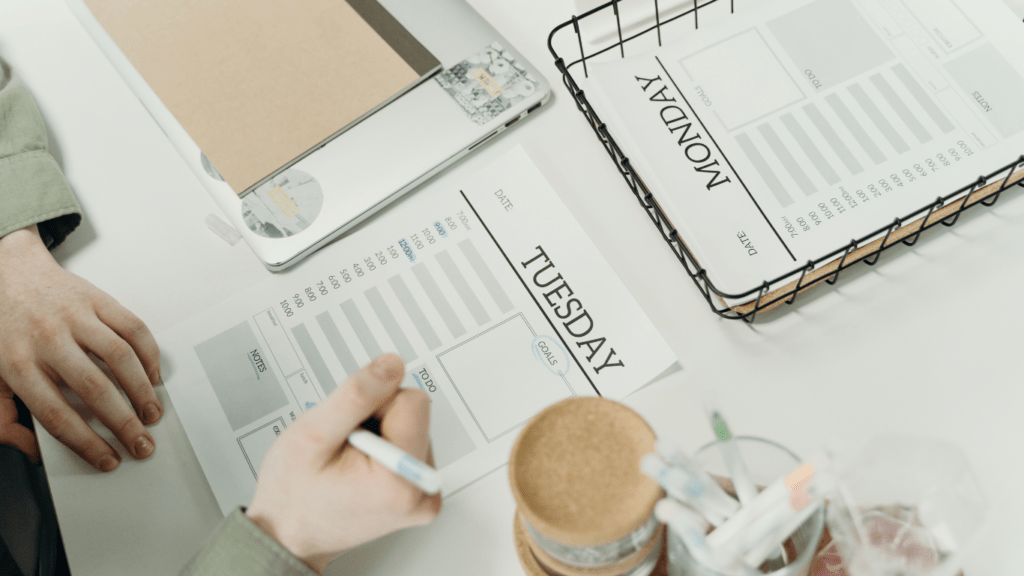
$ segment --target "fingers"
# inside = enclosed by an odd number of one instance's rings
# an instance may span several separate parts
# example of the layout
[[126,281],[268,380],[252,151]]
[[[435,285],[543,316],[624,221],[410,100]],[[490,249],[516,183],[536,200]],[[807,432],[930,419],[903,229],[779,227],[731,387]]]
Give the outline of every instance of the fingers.
[[409,516],[413,525],[424,525],[429,523],[435,519],[441,510],[442,502],[441,494],[435,494],[433,495],[424,495],[422,500],[413,510]]
[[398,389],[404,374],[404,365],[397,355],[387,354],[379,357],[353,374],[322,402],[296,423],[301,423],[302,429],[316,449],[317,454],[325,461],[333,457],[348,435],[392,397]]
[[113,383],[85,353],[75,345],[58,346],[49,364],[60,377],[93,411],[97,417],[118,439],[133,457],[140,459],[148,457],[154,450],[154,441],[135,413],[124,400]]
[[96,313],[100,320],[133,348],[144,369],[145,374],[152,385],[156,385],[160,378],[160,353],[155,338],[143,321],[111,298],[105,302],[96,306]]
[[38,463],[40,459],[39,448],[34,433],[30,430],[18,423],[17,407],[14,402],[12,393],[0,384],[0,444],[8,445],[26,454],[33,462]]
[[92,430],[67,402],[54,383],[37,368],[33,367],[24,369],[19,377],[25,380],[24,392],[19,396],[30,411],[50,434],[100,471],[107,472],[116,468],[120,462],[118,455],[96,432]]
[[426,393],[417,389],[406,389],[399,392],[390,403],[381,419],[381,436],[410,455],[422,461],[426,461],[430,452],[429,420],[430,412],[430,400]]
[[118,382],[127,395],[139,418],[145,424],[153,424],[162,416],[162,407],[135,347],[108,326],[98,322],[93,322],[78,328],[76,337],[81,345],[103,360],[112,371]]
[[[430,409],[431,402],[428,395],[420,389],[406,389],[399,392],[389,404],[383,408],[384,412],[381,416],[381,436],[410,455],[430,465],[435,466],[429,433]],[[433,520],[441,510],[441,494],[426,495],[409,485],[414,490],[419,501],[408,511],[407,520],[410,525],[423,525]]]

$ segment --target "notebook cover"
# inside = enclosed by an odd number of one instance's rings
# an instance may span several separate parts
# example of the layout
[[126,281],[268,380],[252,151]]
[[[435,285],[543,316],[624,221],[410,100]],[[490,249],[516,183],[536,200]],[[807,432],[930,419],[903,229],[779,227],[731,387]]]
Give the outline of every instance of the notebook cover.
[[159,2],[126,2],[122,0],[84,0],[88,7],[142,76],[237,194],[244,192],[438,70],[441,64],[375,0],[304,0],[286,3],[274,0],[163,0]]

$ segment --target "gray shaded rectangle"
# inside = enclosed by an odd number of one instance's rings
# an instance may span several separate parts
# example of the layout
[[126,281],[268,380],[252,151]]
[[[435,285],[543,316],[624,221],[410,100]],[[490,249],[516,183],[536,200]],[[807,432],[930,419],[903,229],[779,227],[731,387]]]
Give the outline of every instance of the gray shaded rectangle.
[[[432,445],[435,468],[441,469],[475,450],[475,445],[467,431],[459,419],[446,395],[439,386],[432,392],[426,389],[421,378],[421,374],[429,369],[425,364],[411,370],[414,379],[417,383],[428,395],[431,401],[429,425],[429,432]],[[436,379],[428,371],[427,375],[436,383]]]
[[428,349],[432,351],[441,346],[441,341],[427,319],[419,305],[415,300],[411,292],[400,275],[390,277],[388,281],[403,307],[417,330],[427,345]]
[[802,109],[849,171],[854,175],[861,173],[865,170],[832,126],[817,107],[813,104],[808,104]]
[[506,313],[512,310],[514,306],[499,282],[476,248],[471,239],[466,239],[459,242],[459,246],[465,256],[492,297],[502,313]]
[[902,100],[889,83],[881,74],[876,74],[870,77],[872,82],[885,99],[896,112],[899,117],[907,126],[918,140],[922,144],[931,141],[933,138],[923,125],[916,117],[904,101]]
[[804,152],[821,175],[830,186],[837,184],[841,179],[812,141],[807,133],[790,112],[781,117],[782,122]]
[[894,59],[894,55],[879,35],[849,0],[817,0],[771,21],[767,25],[776,40],[796,64],[798,69],[813,74],[825,88],[832,88]]
[[1024,129],[1024,108],[1021,104],[1021,99],[1024,94],[1024,81],[1015,68],[993,45],[987,43],[947,63],[944,67],[959,85],[974,109],[979,111],[980,115],[989,121],[1004,138],[1009,138]]
[[359,365],[355,358],[346,344],[334,320],[327,311],[317,315],[316,318],[328,342],[346,373],[346,376],[350,376],[359,369]]
[[415,351],[399,325],[390,309],[387,305],[377,287],[371,287],[364,292],[378,319],[394,345],[399,356],[407,363],[417,358]]
[[484,309],[481,303],[466,281],[464,276],[455,263],[453,258],[446,250],[442,250],[436,256],[437,261],[460,297],[469,310],[474,319],[479,326],[489,322],[490,318]]
[[347,300],[339,304],[347,320],[354,331],[361,344],[371,359],[373,359],[383,354],[382,350],[369,328],[361,313],[359,311],[353,300]]
[[880,149],[869,136],[846,105],[835,93],[826,96],[826,101],[875,164],[882,164],[886,159]]
[[456,338],[460,337],[467,332],[465,328],[428,269],[424,263],[420,262],[412,266],[412,270],[422,288],[452,334]]
[[767,185],[769,189],[777,199],[781,207],[787,207],[794,202],[783,186],[777,176],[746,133],[737,134],[735,138],[740,147],[759,173]]
[[790,151],[784,144],[772,126],[766,123],[759,126],[758,129],[764,139],[805,195],[809,196],[815,193],[817,189],[803,170]]
[[292,332],[315,377],[320,384],[325,393],[328,394],[337,387],[337,383],[327,367],[319,351],[312,340],[307,328],[303,323],[292,328]]
[[[288,405],[288,400],[272,369],[265,362],[267,357],[248,322],[243,322],[195,346],[194,350],[232,430],[238,430]],[[264,372],[259,370],[256,359],[263,360]]]
[[920,106],[932,119],[944,134],[951,132],[956,129],[954,124],[942,111],[937,103],[932,99],[921,85],[915,80],[910,72],[904,64],[900,63],[893,67],[891,70],[917,101]]
[[884,116],[881,111],[871,99],[862,86],[858,84],[853,84],[847,89],[864,111],[867,116],[899,154],[909,151],[909,146],[898,133],[892,125]]

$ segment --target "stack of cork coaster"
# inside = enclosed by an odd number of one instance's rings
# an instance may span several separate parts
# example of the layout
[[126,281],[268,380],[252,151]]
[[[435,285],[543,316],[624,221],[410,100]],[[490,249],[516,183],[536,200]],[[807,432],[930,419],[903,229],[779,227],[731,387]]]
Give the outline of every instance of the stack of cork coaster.
[[642,417],[623,405],[600,398],[574,398],[554,405],[538,414],[522,431],[513,448],[509,466],[510,483],[517,505],[514,534],[520,561],[528,575],[583,576],[646,576],[652,574],[665,574],[664,529],[652,516],[654,505],[663,495],[661,488],[640,472],[639,462],[642,456],[653,451],[655,435]]
[[[513,529],[516,553],[527,576],[668,576],[666,529],[653,516],[654,505],[665,494],[656,483],[640,472],[640,458],[654,451],[655,435],[642,417],[623,405],[603,398],[572,398],[545,409],[523,428],[512,450],[509,465],[510,484],[517,506]],[[842,561],[826,527],[815,550],[815,559],[807,569],[810,574],[845,574]],[[728,493],[735,494],[731,480],[727,478],[713,477]]]

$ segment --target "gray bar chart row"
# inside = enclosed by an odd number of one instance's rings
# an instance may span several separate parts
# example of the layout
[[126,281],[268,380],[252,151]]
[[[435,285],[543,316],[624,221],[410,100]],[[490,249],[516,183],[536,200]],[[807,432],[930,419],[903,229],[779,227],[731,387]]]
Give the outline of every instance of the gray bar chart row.
[[466,334],[466,329],[425,264],[421,262],[412,266],[412,270],[418,282],[446,325],[453,337],[458,338]]
[[927,143],[933,139],[922,123],[918,120],[909,107],[899,96],[888,81],[880,74],[874,74],[870,79],[872,83],[883,97],[897,114],[902,122],[908,127],[920,143]]
[[852,84],[848,90],[861,108],[866,114],[868,118],[880,132],[898,154],[902,154],[909,151],[909,146],[906,142],[900,135],[897,130],[888,120],[882,112],[860,84]]
[[822,134],[829,146],[836,154],[845,167],[854,175],[861,173],[865,170],[853,153],[831,124],[827,120],[818,107],[812,103],[804,106],[803,110],[818,131]]
[[435,350],[441,346],[441,341],[401,276],[397,275],[392,277],[388,281],[417,331],[430,350]]
[[[769,190],[782,207],[793,204],[792,192],[786,190],[785,175],[808,197],[823,189],[821,179],[830,187],[844,180],[839,168],[844,168],[852,175],[860,174],[865,168],[851,147],[859,148],[873,164],[879,165],[889,160],[886,153],[899,155],[909,152],[912,146],[904,135],[912,133],[913,147],[935,140],[933,133],[937,127],[944,134],[956,129],[934,99],[902,63],[890,68],[891,77],[880,73],[872,74],[868,79],[873,92],[867,90],[868,81],[855,82],[839,90],[847,93],[843,98],[836,90],[824,96],[824,106],[809,103],[798,111],[780,115],[781,128],[773,121],[763,123],[756,129],[762,140],[759,148],[749,134],[737,134],[736,142],[764,180]],[[815,141],[814,131],[820,134],[827,146],[820,147],[820,140]],[[825,155],[829,149],[843,165]],[[793,140],[782,140],[781,133],[789,134]],[[822,110],[831,111],[827,118]]]
[[377,287],[372,287],[364,292],[364,293],[379,321],[401,357],[407,363],[416,359],[416,354],[409,340],[401,329],[394,315],[385,302]]
[[359,365],[351,351],[345,342],[335,322],[329,313],[326,312],[319,314],[316,318],[328,342],[336,356],[346,372],[346,375],[350,375],[359,369]]
[[835,113],[846,128],[869,157],[876,165],[884,163],[886,159],[880,148],[871,138],[852,112],[840,98],[837,94],[833,93],[826,96],[826,101],[830,107]]
[[358,339],[370,358],[374,358],[381,355],[383,351],[374,336],[358,308],[353,300],[345,300],[340,306],[349,324],[355,333]]
[[924,110],[944,134],[951,132],[955,130],[955,126],[951,120],[944,114],[934,99],[929,96],[919,82],[914,79],[911,73],[904,64],[900,63],[891,69],[897,78],[914,98],[922,110]]
[[463,253],[493,299],[495,303],[503,314],[507,313],[513,309],[513,304],[492,271],[488,266],[476,248],[471,239],[466,239],[458,243]]
[[479,299],[473,291],[452,257],[447,251],[442,251],[437,254],[436,259],[458,295],[464,303],[479,326],[490,322],[490,318]]
[[814,144],[808,134],[798,122],[793,114],[784,114],[781,119],[784,125],[817,170],[829,185],[837,184],[841,179],[818,148]]
[[[935,140],[929,128],[915,113],[915,109],[922,110],[943,134],[953,131],[956,127],[948,117],[903,64],[898,64],[890,69],[893,75],[912,97],[913,102],[907,102],[897,91],[893,83],[880,73],[873,74],[868,80],[881,96],[880,101],[869,94],[863,85],[855,83],[848,87],[847,91],[867,120],[898,155],[908,152],[911,147],[882,108],[890,110],[921,145]],[[835,92],[825,97],[827,104],[854,138],[859,146],[876,165],[884,162],[888,159],[881,146],[872,139],[858,117]],[[802,109],[852,175],[864,170],[835,129],[815,105],[809,104]]]
[[799,163],[786,146],[770,124],[766,123],[759,126],[758,130],[764,139],[780,161],[783,167],[790,175],[805,195],[809,196],[817,192],[816,187],[804,171]]
[[292,328],[292,332],[303,354],[306,358],[309,364],[310,369],[323,389],[326,394],[330,394],[337,386],[337,382],[327,367],[320,353],[312,339],[307,328],[303,323]]
[[[445,328],[455,340],[469,333],[453,304],[442,289],[427,263],[421,262],[411,266],[412,276],[401,273],[387,278],[387,283],[401,307],[393,307],[381,292],[381,285],[368,287],[363,293],[371,313],[361,308],[353,298],[340,303],[339,308],[359,347],[372,359],[382,354],[384,349],[371,326],[380,326],[390,342],[390,349],[395,350],[407,364],[419,357],[411,332],[406,333],[399,318],[408,318],[416,334],[430,352],[437,350],[448,340]],[[464,270],[446,249],[437,253],[435,261],[454,289],[457,298],[478,324],[486,324],[492,319],[466,274],[475,274],[489,297],[503,314],[514,310],[513,302],[470,238],[459,242],[459,248],[470,266]],[[347,342],[333,315],[329,311],[316,315],[317,323],[330,349],[344,370],[345,375],[333,375],[323,357],[328,351],[319,349],[306,324],[301,324],[292,328],[292,333],[313,374],[328,394],[339,382],[359,369],[360,363],[351,346],[354,342]],[[434,325],[414,293],[415,287],[419,287],[445,326]]]
[[776,198],[782,208],[793,204],[793,200],[773,170],[747,134],[741,133],[736,136],[736,140],[745,154],[750,160],[766,184],[768,188]]

